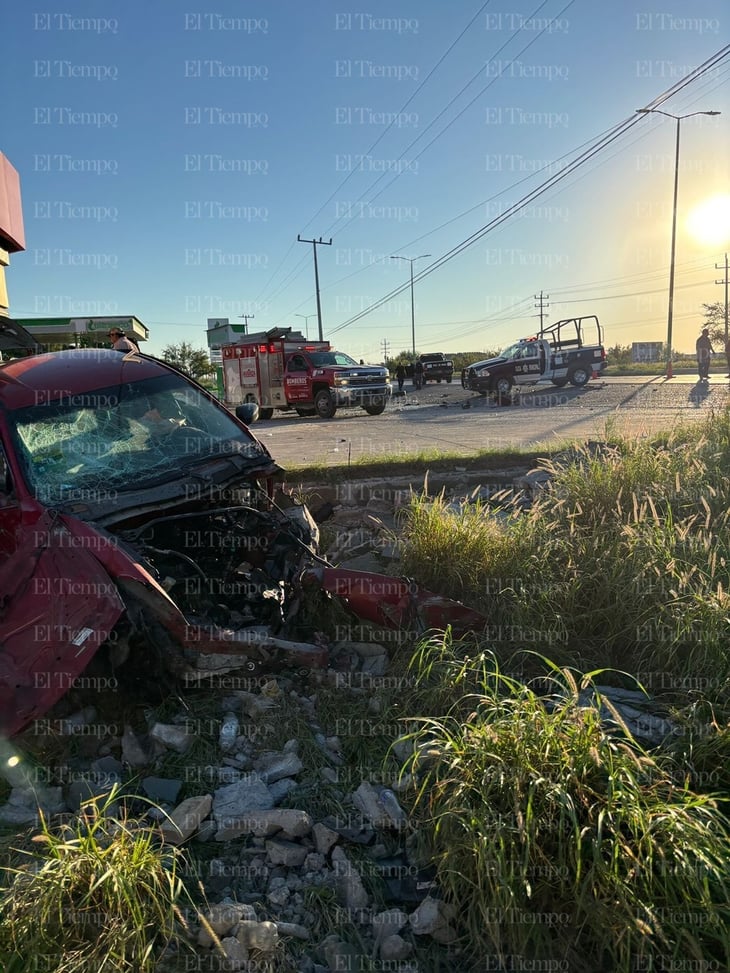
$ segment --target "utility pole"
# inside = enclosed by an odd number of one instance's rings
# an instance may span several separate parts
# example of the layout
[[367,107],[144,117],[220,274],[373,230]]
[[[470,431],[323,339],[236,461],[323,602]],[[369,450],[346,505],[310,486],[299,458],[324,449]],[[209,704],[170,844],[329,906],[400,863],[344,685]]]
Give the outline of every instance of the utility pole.
[[[725,345],[727,349],[729,339],[728,316],[728,287],[730,282],[728,262],[728,255],[726,252],[725,256],[724,267],[721,265],[715,264],[715,269],[724,269],[725,276],[723,280],[716,280],[715,284],[725,284],[725,310],[724,319]],[[730,372],[730,360],[727,364]]]
[[248,334],[248,322],[250,319],[254,319],[255,315],[251,314],[243,314],[238,317],[245,319],[244,320],[244,334]]
[[539,304],[535,304],[535,307],[539,308],[540,326],[540,331],[543,331],[543,325],[544,317],[547,316],[545,310],[550,304],[545,304],[545,300],[549,298],[549,295],[544,295],[542,290],[538,299],[538,295],[534,295],[535,300],[539,300]]
[[424,254],[414,258],[409,258],[402,256],[392,255],[390,259],[400,259],[408,262],[410,266],[410,285],[411,307],[412,343],[412,352],[414,364],[416,359],[415,315],[414,294],[414,284],[413,265],[415,261],[431,256],[431,254]]
[[384,362],[388,360],[388,343],[389,345],[388,339],[384,338],[381,342],[383,354],[383,360]]
[[656,108],[636,110],[641,114],[657,113],[676,120],[676,126],[673,203],[669,279],[669,292],[668,301],[666,355],[667,360],[666,373],[667,379],[673,379],[672,344],[673,313],[674,291],[677,217],[679,164],[680,160],[680,124],[683,119],[699,115],[715,116],[722,113],[715,111],[700,111],[678,116]]
[[319,240],[305,240],[298,234],[297,238],[298,242],[311,243],[313,247],[316,295],[318,324],[319,341],[323,341],[323,334],[321,308],[317,256],[317,245],[332,245],[332,238],[326,243],[320,236]]

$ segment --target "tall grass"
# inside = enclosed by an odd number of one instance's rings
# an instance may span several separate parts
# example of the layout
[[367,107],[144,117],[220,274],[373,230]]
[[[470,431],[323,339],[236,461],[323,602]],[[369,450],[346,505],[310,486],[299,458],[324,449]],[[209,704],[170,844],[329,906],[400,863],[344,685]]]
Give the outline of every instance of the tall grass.
[[576,449],[569,462],[554,460],[541,464],[552,474],[551,483],[527,512],[510,517],[479,504],[453,511],[443,497],[434,501],[416,497],[408,509],[402,545],[404,572],[441,592],[480,608],[497,627],[487,631],[493,645],[500,647],[539,642],[560,645],[554,656],[564,662],[614,666],[634,672],[669,673],[678,680],[688,672],[712,673],[718,686],[730,679],[730,660],[726,648],[730,627],[730,414],[712,416],[703,429],[677,432],[654,442],[625,440],[604,449]]
[[[607,733],[600,719],[601,698],[586,706],[579,695],[599,672],[581,678],[551,665],[535,686],[502,673],[491,653],[466,656],[463,647],[433,640],[416,659],[420,680],[447,688],[454,701],[441,716],[421,717],[421,728],[412,736],[414,757],[406,767],[419,781],[413,800],[415,821],[421,826],[423,853],[436,864],[442,894],[457,906],[464,948],[483,969],[514,968],[515,958],[565,963],[571,971],[623,973],[647,969],[725,969],[730,955],[730,910],[726,869],[730,847],[729,827],[711,799],[677,785],[673,777],[637,745],[626,730],[620,739]],[[676,966],[689,960],[712,965]]]
[[114,794],[102,812],[92,804],[72,823],[55,828],[41,815],[41,831],[33,840],[33,850],[21,852],[18,865],[0,867],[0,959],[8,970],[38,969],[52,973],[149,973],[154,970],[162,948],[180,931],[181,914],[176,905],[184,890],[178,867],[179,851],[160,846],[156,830],[129,819],[107,816]]

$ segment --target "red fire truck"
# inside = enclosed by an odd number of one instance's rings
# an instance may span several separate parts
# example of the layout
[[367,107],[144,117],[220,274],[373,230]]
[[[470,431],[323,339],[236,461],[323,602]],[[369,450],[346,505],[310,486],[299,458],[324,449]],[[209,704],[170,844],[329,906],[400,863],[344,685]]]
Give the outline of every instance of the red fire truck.
[[260,419],[271,419],[275,410],[294,409],[300,415],[316,415],[322,418],[332,418],[339,407],[352,406],[362,407],[369,415],[378,415],[383,412],[392,390],[388,380],[388,371],[385,367],[359,364],[346,354],[333,349],[328,341],[311,341],[289,328],[275,328],[268,331],[248,335],[222,348],[224,403],[230,410],[246,403],[257,403]]

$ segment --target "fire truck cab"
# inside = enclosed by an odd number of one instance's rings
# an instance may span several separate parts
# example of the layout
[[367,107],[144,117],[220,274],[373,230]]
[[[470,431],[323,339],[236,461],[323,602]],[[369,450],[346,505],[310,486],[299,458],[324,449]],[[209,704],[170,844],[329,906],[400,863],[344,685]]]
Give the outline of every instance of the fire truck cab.
[[268,331],[249,335],[222,348],[224,403],[230,410],[247,403],[257,403],[260,419],[271,419],[275,410],[295,409],[299,415],[316,415],[322,418],[332,418],[339,407],[354,406],[362,407],[370,416],[382,414],[392,392],[387,369],[381,366],[360,365],[345,353],[334,350],[328,341],[311,341],[289,328],[275,328]]

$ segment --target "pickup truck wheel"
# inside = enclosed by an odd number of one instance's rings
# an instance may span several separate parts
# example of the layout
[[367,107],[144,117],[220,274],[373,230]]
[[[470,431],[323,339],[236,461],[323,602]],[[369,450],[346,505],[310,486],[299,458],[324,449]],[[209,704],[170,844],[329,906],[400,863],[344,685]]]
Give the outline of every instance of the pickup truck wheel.
[[327,419],[334,417],[337,407],[331,392],[327,389],[322,389],[315,395],[315,405],[316,413],[320,418]]
[[377,404],[373,404],[363,407],[367,414],[373,416],[379,415],[383,413],[385,409],[385,402]]
[[511,390],[513,383],[511,378],[507,377],[502,377],[495,380],[492,386],[496,401],[501,405],[509,404],[511,397]]
[[565,379],[553,379],[552,382],[556,387],[563,388],[567,383],[567,378]]
[[579,366],[572,370],[569,376],[569,380],[573,386],[580,387],[584,386],[590,380],[590,373],[584,366]]
[[273,416],[274,412],[274,408],[259,408],[259,420],[270,420]]

